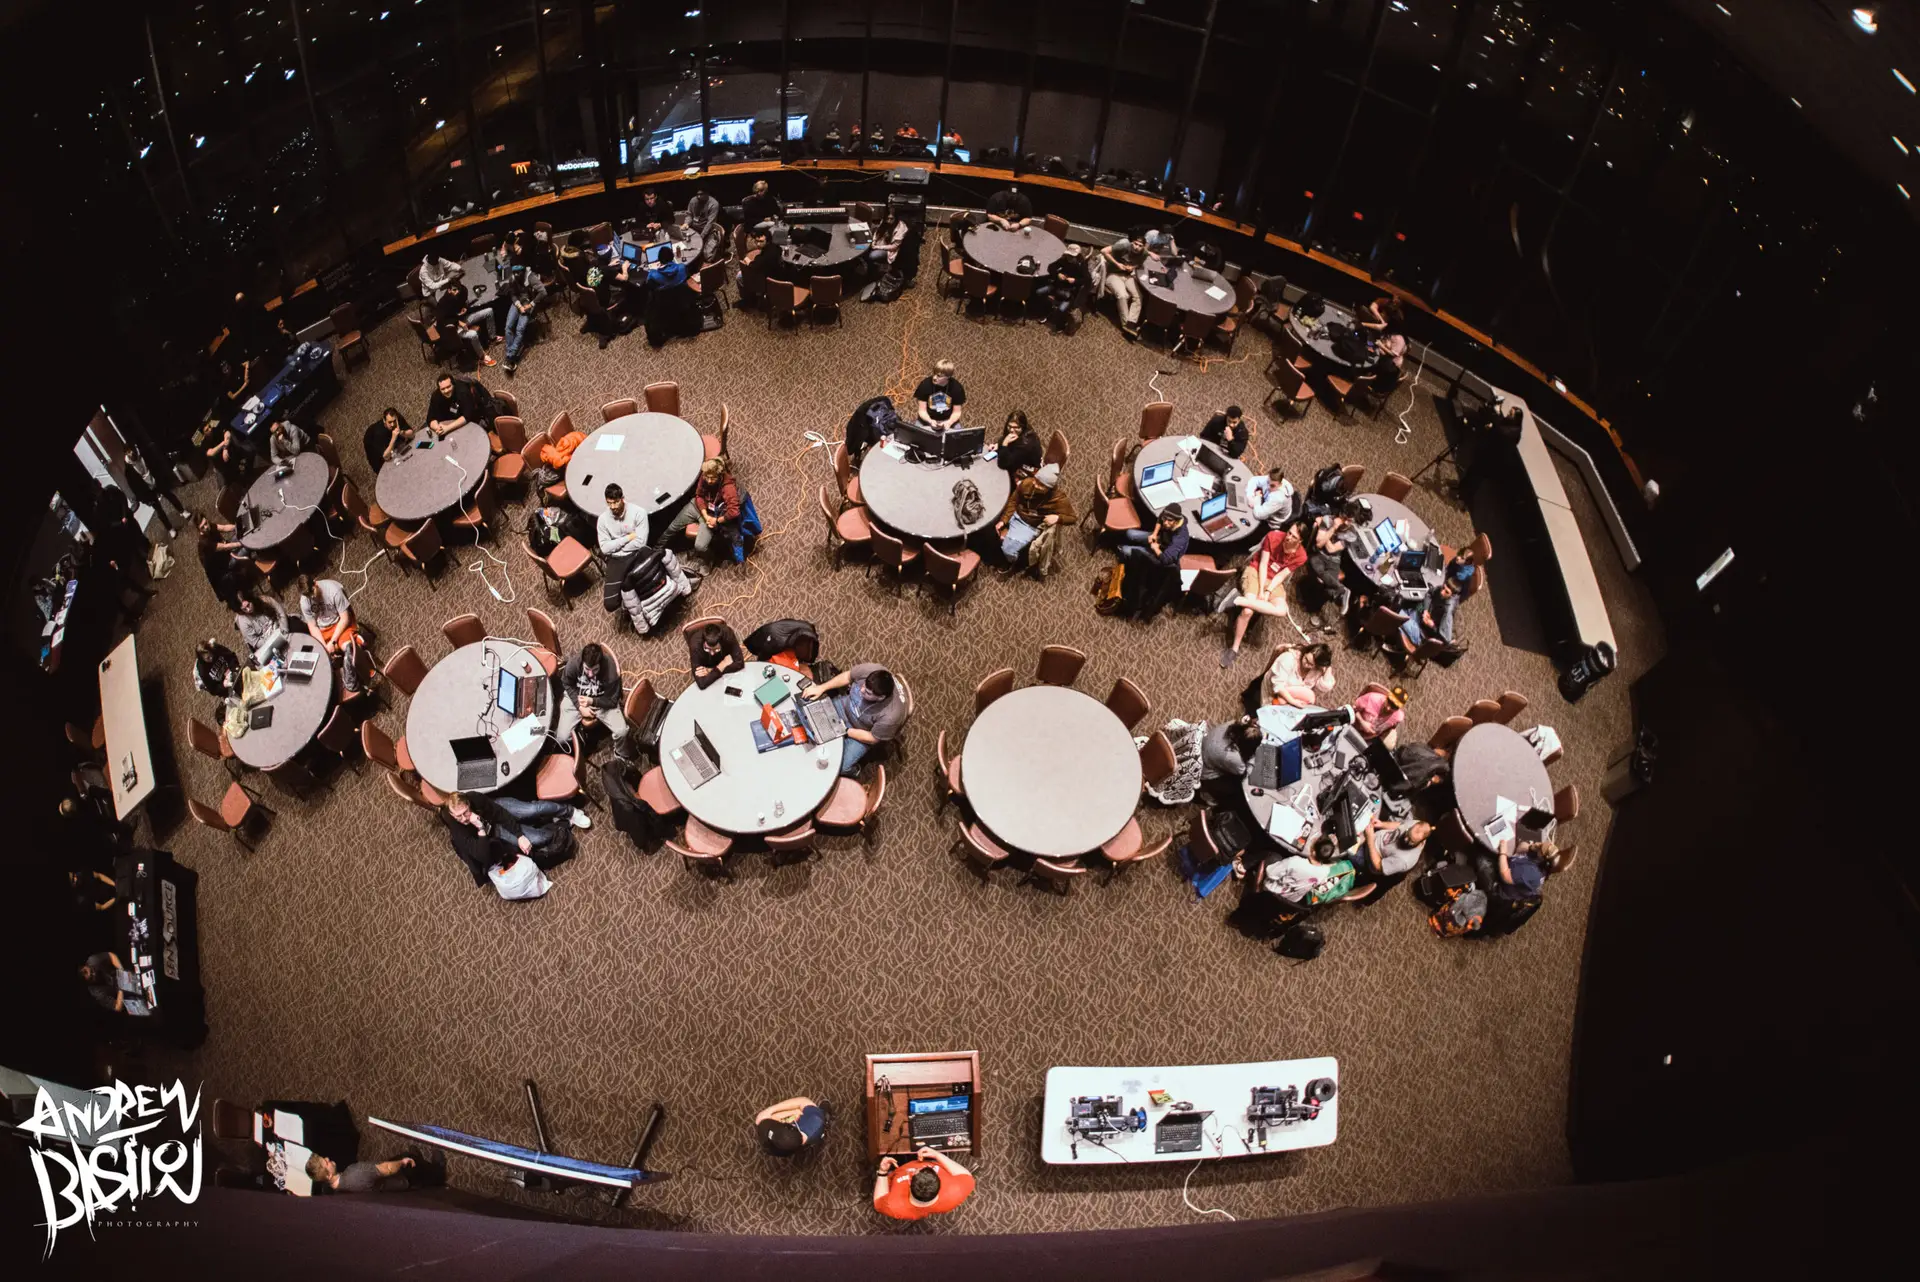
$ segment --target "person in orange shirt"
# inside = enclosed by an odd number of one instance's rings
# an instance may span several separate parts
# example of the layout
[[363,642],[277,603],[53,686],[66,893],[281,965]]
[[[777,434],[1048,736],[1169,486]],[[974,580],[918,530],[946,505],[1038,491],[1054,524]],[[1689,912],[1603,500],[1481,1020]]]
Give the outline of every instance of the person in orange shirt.
[[892,1156],[883,1157],[875,1177],[873,1200],[875,1209],[884,1215],[904,1220],[919,1220],[936,1213],[945,1213],[958,1207],[973,1191],[976,1179],[953,1159],[930,1148],[922,1147],[914,1160],[902,1163]]

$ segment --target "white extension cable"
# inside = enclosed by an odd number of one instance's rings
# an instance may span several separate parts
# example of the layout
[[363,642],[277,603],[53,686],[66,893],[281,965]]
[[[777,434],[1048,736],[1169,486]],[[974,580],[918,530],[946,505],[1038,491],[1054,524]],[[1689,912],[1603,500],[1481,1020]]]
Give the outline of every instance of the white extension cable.
[[[487,589],[496,601],[511,605],[517,603],[517,594],[513,587],[506,562],[481,544],[479,527],[473,529],[474,548],[483,554],[482,559],[477,559],[467,567],[469,572],[478,573]],[[485,559],[492,559],[500,568],[507,587],[505,595],[490,582]],[[461,473],[461,493],[466,491],[467,473],[451,450],[442,456]]]

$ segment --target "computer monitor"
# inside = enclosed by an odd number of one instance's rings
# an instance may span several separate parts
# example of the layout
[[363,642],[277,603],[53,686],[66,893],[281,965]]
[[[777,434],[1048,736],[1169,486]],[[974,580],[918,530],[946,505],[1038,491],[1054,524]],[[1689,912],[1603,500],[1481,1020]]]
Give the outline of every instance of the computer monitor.
[[495,705],[510,718],[519,716],[519,676],[503,666],[498,670]]
[[945,462],[960,463],[979,455],[985,448],[985,427],[950,427],[941,434],[941,457]]
[[753,119],[749,117],[714,121],[712,127],[710,136],[714,142],[745,146],[751,143]]
[[895,427],[893,433],[894,439],[909,448],[929,457],[940,458],[943,447],[943,433],[935,429],[916,423],[902,422]]
[[1204,522],[1212,519],[1224,513],[1228,505],[1228,496],[1225,491],[1211,496],[1204,500],[1199,511],[1198,519]]
[[1142,489],[1172,480],[1176,466],[1173,459],[1149,465],[1143,469],[1141,483]]
[[797,115],[789,115],[786,119],[786,131],[785,136],[787,141],[801,141],[805,138],[809,117],[806,113]]

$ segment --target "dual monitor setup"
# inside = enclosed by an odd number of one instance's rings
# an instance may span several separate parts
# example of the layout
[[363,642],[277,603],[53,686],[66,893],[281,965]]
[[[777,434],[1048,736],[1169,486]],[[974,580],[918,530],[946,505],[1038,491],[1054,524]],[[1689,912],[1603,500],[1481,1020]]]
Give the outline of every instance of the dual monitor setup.
[[927,461],[957,464],[966,462],[981,454],[985,447],[985,429],[981,427],[950,427],[944,430],[915,423],[901,422],[892,429],[892,438],[906,448],[911,456]]
[[[529,663],[520,673],[499,662],[499,656],[488,649],[489,675],[484,684],[490,698],[479,719],[486,723],[486,733],[455,737],[448,742],[455,760],[457,790],[464,791],[493,788],[511,769],[498,748],[505,745],[510,752],[518,749],[511,743],[502,745],[501,741],[521,732],[517,728],[525,717],[537,718],[526,724],[535,731],[544,729],[549,705],[551,680],[542,668],[536,672]],[[495,730],[490,720],[496,710],[506,718],[509,727],[504,731]]]

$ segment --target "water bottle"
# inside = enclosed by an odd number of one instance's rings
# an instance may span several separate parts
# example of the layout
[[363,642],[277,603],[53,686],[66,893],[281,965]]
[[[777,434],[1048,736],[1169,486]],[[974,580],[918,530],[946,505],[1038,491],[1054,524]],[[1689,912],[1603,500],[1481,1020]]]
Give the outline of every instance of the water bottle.
[[776,818],[783,817],[785,812],[784,800],[776,800],[774,807],[774,814]]

